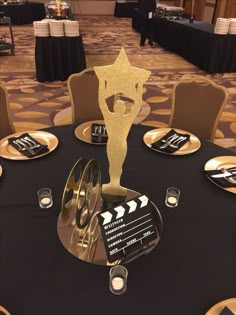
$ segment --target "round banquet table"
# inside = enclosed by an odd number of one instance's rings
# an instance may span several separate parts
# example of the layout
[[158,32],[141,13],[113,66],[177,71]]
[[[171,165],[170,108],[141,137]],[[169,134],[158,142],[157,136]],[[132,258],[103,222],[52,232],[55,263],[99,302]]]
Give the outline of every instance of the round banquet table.
[[[160,242],[151,253],[127,265],[128,271],[128,288],[125,294],[118,296],[111,294],[108,285],[108,267],[89,264],[76,258],[66,251],[61,243],[57,234],[57,221],[60,210],[62,196],[66,180],[73,165],[80,158],[96,159],[102,171],[102,181],[106,183],[108,170],[106,147],[84,143],[74,136],[75,125],[50,128],[46,130],[56,135],[60,141],[57,149],[44,157],[27,161],[14,161],[1,158],[3,173],[0,183],[0,303],[13,315],[64,315],[93,314],[116,315],[121,314],[202,315],[213,305],[222,300],[235,296],[236,267],[236,196],[216,186],[207,179],[203,170],[205,163],[211,158],[221,155],[235,155],[232,152],[202,140],[201,150],[189,155],[179,156],[164,155],[150,149],[143,144],[142,136],[152,128],[143,126],[133,126],[128,138],[128,152],[123,168],[122,185],[145,194],[156,204],[162,215],[164,227]],[[54,205],[48,209],[39,208],[37,198],[37,190],[43,187],[50,187],[53,193]],[[181,190],[180,202],[177,208],[167,208],[164,203],[166,188],[174,185]]]

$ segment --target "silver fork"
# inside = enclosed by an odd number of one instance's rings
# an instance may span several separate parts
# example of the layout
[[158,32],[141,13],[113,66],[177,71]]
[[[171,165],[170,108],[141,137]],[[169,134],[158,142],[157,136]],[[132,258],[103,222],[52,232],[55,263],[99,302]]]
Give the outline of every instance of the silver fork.
[[27,141],[30,146],[31,149],[33,149],[41,146],[39,145],[41,144],[38,144],[27,136],[26,136],[21,140]]
[[14,141],[13,142],[18,145],[20,151],[28,151],[31,155],[35,155],[36,153],[27,145],[22,141],[18,139]]
[[172,138],[159,148],[162,149],[163,149],[167,147],[174,141],[178,138],[180,137],[176,135],[176,136]]
[[170,144],[170,147],[174,148],[178,148],[180,143],[186,140],[187,138],[188,137],[180,136],[179,139],[177,139]]
[[178,135],[176,133],[170,136],[166,139],[162,139],[162,142],[165,143],[169,141],[174,137]]
[[225,169],[223,168],[221,169],[224,175],[225,175],[224,178],[231,183],[236,184],[236,167],[232,167],[234,168]]

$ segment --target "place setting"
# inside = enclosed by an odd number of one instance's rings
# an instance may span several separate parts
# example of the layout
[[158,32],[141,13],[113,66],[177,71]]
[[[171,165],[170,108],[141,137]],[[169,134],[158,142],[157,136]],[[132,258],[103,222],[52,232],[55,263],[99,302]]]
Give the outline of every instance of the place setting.
[[234,193],[236,193],[236,156],[220,156],[211,159],[205,164],[204,169],[206,175],[210,180],[212,182],[216,185],[225,190]]
[[94,120],[96,121],[92,121],[86,122],[76,127],[75,132],[75,136],[82,141],[90,144],[103,145],[107,143],[107,141],[108,137],[106,128],[103,120]]
[[197,151],[201,146],[201,142],[196,136],[189,132],[180,129],[164,128],[160,128],[158,129],[154,129],[149,131],[144,135],[143,140],[146,145],[153,150],[161,153],[173,155],[184,155],[193,153]]
[[231,299],[227,299],[220,302],[211,307],[206,313],[205,315],[236,315],[236,298],[229,298]]
[[16,160],[28,160],[38,158],[48,154],[52,152],[56,148],[58,144],[58,140],[56,136],[50,133],[43,131],[27,131],[23,132],[19,132],[8,136],[4,138],[0,141],[0,155],[2,158]]

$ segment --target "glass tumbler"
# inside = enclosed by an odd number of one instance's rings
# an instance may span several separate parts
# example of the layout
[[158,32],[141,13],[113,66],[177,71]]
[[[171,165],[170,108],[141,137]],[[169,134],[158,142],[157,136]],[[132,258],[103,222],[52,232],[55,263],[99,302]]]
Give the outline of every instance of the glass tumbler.
[[128,271],[124,266],[120,265],[115,265],[117,266],[112,267],[109,272],[109,287],[111,292],[117,295],[123,294],[126,290],[127,288],[127,283]]
[[42,188],[37,192],[38,196],[39,206],[42,208],[48,208],[52,206],[53,205],[52,192],[50,188]]
[[178,205],[180,194],[180,190],[178,188],[174,187],[169,187],[167,190],[166,194],[165,203],[168,207],[177,207]]

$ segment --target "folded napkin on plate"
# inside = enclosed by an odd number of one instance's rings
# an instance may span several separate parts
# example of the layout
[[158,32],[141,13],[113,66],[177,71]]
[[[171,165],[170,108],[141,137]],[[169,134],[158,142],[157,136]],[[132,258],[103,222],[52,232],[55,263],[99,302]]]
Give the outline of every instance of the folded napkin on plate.
[[[236,187],[236,166],[234,167],[222,170],[213,170],[205,171],[205,172],[210,179],[218,185],[225,188],[230,187]],[[235,183],[231,182],[235,180]],[[231,178],[231,181],[230,180]]]
[[223,310],[221,311],[219,315],[235,315],[235,313],[233,313],[230,309],[225,306]]
[[48,150],[48,146],[46,145],[44,145],[39,142],[27,133],[23,133],[25,134],[22,134],[18,137],[12,137],[8,139],[9,144],[11,145],[17,150],[21,153],[30,158],[36,156],[40,154],[46,153]]
[[189,141],[190,137],[190,135],[188,134],[177,133],[174,129],[171,129],[167,134],[157,141],[151,144],[151,147],[167,153],[173,153],[180,149],[185,143]]
[[106,143],[108,138],[108,137],[105,125],[103,124],[101,124],[93,123],[91,127],[91,132],[92,142],[97,143]]

